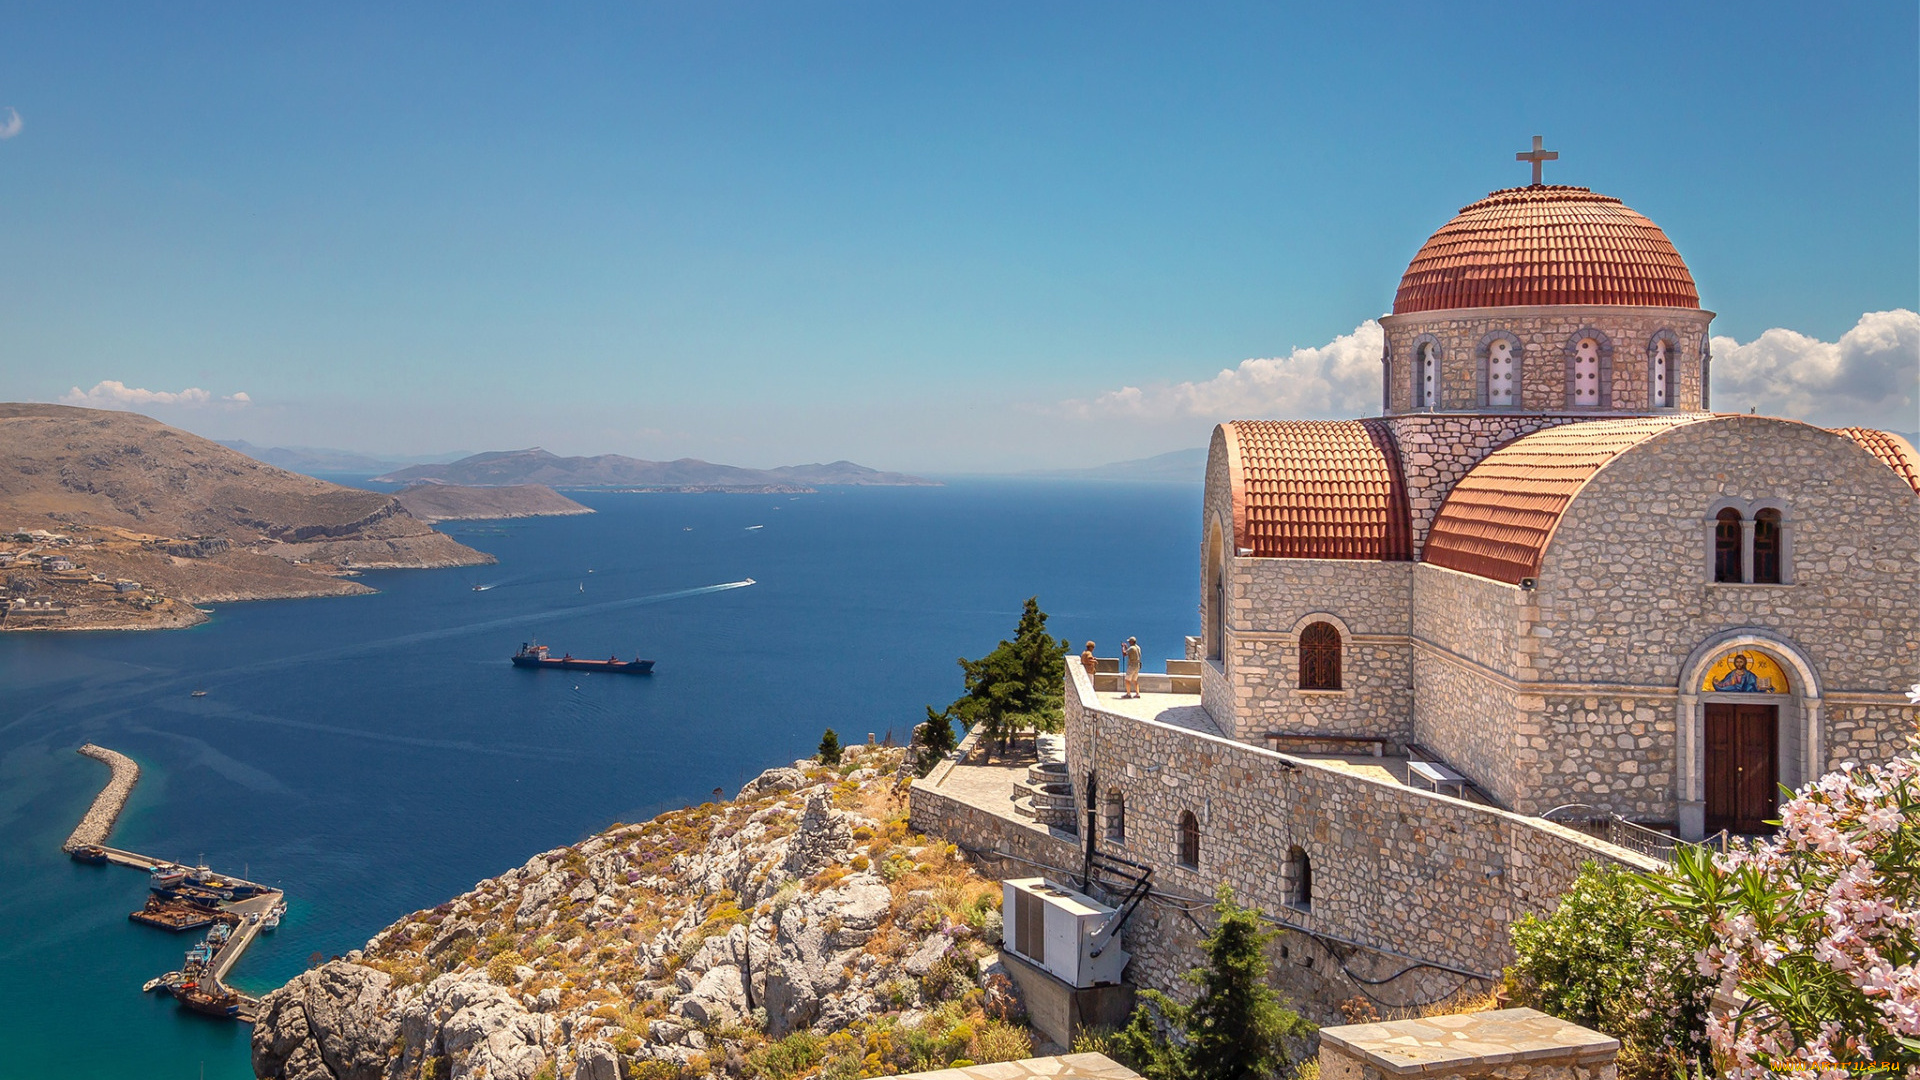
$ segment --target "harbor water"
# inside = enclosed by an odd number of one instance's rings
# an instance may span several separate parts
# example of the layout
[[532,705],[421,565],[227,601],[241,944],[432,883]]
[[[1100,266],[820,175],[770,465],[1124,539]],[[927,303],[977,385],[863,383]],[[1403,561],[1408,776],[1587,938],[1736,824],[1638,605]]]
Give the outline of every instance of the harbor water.
[[[828,726],[845,741],[908,736],[929,703],[940,707],[961,692],[956,656],[980,656],[1013,631],[1023,600],[1037,594],[1055,634],[1114,656],[1126,635],[1138,635],[1152,671],[1196,630],[1199,485],[964,481],[937,488],[831,489],[810,496],[581,494],[594,516],[443,524],[457,539],[498,556],[496,567],[368,573],[375,596],[220,605],[207,625],[164,633],[0,634],[0,1010],[0,1077],[248,1078],[248,1027],[192,1014],[140,984],[177,966],[198,934],[172,935],[126,921],[144,901],[145,874],[69,861],[59,847],[109,777],[107,767],[74,752],[87,741],[133,756],[143,773],[110,840],[114,846],[211,866],[286,890],[291,907],[282,927],[253,944],[228,981],[248,993],[268,991],[319,957],[343,954],[395,919],[598,829],[732,792],[762,769],[810,753]],[[508,656],[534,638],[575,656],[655,659],[652,676],[514,669]]]

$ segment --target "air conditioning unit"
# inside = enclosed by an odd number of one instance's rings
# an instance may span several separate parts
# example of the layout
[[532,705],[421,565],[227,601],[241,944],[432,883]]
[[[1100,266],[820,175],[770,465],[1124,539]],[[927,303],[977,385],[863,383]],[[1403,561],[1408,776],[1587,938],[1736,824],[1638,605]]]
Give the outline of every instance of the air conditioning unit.
[[1077,989],[1119,983],[1130,955],[1120,946],[1117,910],[1080,893],[1037,878],[1003,881],[1003,940],[1010,952]]

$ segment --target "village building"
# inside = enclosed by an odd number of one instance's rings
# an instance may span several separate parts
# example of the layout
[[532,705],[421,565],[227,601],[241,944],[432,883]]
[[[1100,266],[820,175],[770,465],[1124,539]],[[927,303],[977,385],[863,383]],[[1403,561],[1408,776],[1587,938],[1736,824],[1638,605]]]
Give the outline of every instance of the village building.
[[1297,935],[1274,956],[1282,983],[1313,1012],[1355,993],[1389,1005],[1417,1005],[1465,984],[1488,985],[1512,955],[1506,931],[1521,914],[1551,910],[1586,861],[1655,868],[1677,842],[1767,832],[1781,792],[1849,762],[1881,761],[1904,749],[1920,712],[1903,691],[1920,680],[1920,454],[1889,433],[1712,410],[1711,320],[1684,260],[1657,225],[1609,195],[1540,182],[1537,146],[1534,183],[1473,201],[1425,241],[1402,277],[1383,331],[1381,416],[1349,420],[1234,420],[1214,430],[1205,479],[1198,572],[1200,631],[1138,698],[1121,695],[1117,676],[1068,663],[1063,753],[1009,783],[963,761],[914,786],[914,821],[1023,876],[1037,866],[1103,896],[1120,890],[1101,862],[1147,870],[1156,897],[1133,918],[1130,980],[1170,990],[1195,958],[1190,914],[1223,882]]

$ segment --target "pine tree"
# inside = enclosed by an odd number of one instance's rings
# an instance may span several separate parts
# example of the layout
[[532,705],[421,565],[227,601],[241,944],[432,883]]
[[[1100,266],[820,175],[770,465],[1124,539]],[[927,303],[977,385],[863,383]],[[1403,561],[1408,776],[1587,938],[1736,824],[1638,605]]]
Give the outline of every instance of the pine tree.
[[1208,964],[1185,975],[1201,989],[1195,1001],[1186,1007],[1153,990],[1142,991],[1142,1002],[1126,1026],[1112,1036],[1108,1044],[1117,1058],[1151,1080],[1274,1080],[1291,1072],[1285,1039],[1309,1036],[1316,1028],[1280,1003],[1279,995],[1265,982],[1267,964],[1263,949],[1279,932],[1262,929],[1258,910],[1237,904],[1229,887],[1221,885],[1214,907],[1218,923],[1201,945]]
[[967,692],[952,703],[943,715],[968,727],[982,724],[985,737],[997,743],[1003,754],[1011,738],[1021,730],[1057,731],[1063,722],[1065,659],[1069,646],[1065,639],[1054,639],[1046,632],[1046,614],[1039,609],[1036,596],[1027,600],[1013,640],[1002,640],[991,653],[979,660],[958,659]]
[[923,777],[929,774],[942,758],[955,749],[956,743],[951,723],[948,717],[927,707],[928,720],[915,729],[914,742],[916,749],[915,769],[918,775]]
[[842,748],[835,729],[827,728],[824,733],[818,748],[818,757],[823,764],[832,765],[839,765],[842,760]]
[[1267,965],[1264,948],[1279,932],[1261,928],[1258,910],[1236,904],[1230,887],[1221,885],[1214,907],[1218,923],[1202,944],[1208,965],[1187,975],[1202,988],[1185,1016],[1188,1041],[1185,1052],[1188,1076],[1195,1080],[1250,1080],[1284,1075],[1290,1063],[1283,1039],[1309,1035],[1314,1026],[1281,1005],[1278,994],[1266,983]]

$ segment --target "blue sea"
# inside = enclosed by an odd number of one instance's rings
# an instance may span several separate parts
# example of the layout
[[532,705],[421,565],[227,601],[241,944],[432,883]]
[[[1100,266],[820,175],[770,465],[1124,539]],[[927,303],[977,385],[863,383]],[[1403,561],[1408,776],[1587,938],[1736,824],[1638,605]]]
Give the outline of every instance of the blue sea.
[[[1012,633],[1025,597],[1037,594],[1054,633],[1112,656],[1131,633],[1149,658],[1177,657],[1196,626],[1199,486],[961,480],[935,489],[830,489],[808,496],[583,494],[594,516],[444,524],[455,538],[498,557],[495,567],[368,573],[374,596],[219,605],[209,623],[186,631],[0,635],[0,1077],[249,1078],[248,1028],[191,1014],[139,985],[178,964],[195,935],[170,935],[125,920],[144,901],[144,874],[70,862],[58,848],[107,778],[106,768],[73,752],[88,740],[134,756],[144,773],[112,838],[114,845],[280,884],[290,897],[287,922],[248,951],[231,981],[258,994],[299,973],[313,957],[343,954],[404,913],[437,904],[539,853],[606,827],[729,793],[761,770],[810,753],[829,726],[845,741],[908,736],[929,703],[941,707],[961,691],[955,657],[982,655]],[[519,671],[506,658],[532,637],[575,655],[655,658],[653,677]]]

